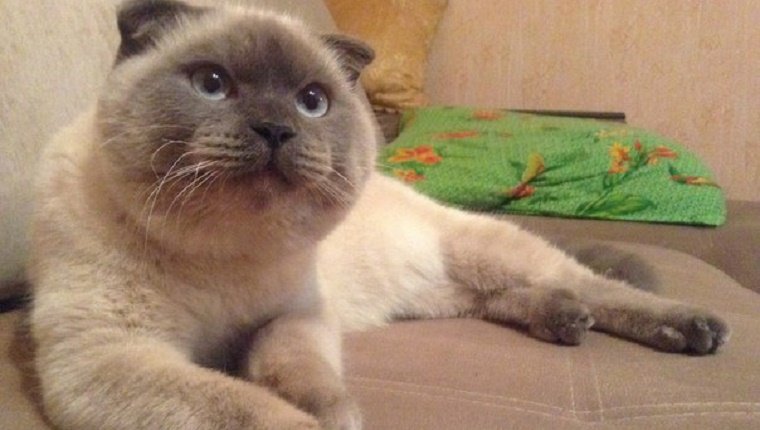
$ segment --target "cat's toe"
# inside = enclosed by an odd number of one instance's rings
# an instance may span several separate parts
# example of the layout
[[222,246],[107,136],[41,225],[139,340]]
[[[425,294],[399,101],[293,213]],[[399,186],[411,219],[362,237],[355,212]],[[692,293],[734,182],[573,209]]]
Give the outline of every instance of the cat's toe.
[[715,353],[721,346],[727,342],[730,336],[730,330],[727,324],[721,318],[708,314],[695,316],[691,321],[689,329],[686,335],[688,342],[688,351],[700,354]]
[[549,328],[556,336],[559,342],[570,345],[577,345],[581,343],[585,337],[587,332],[594,322],[589,311],[585,306],[582,305],[573,309],[564,309],[553,316],[547,324]]
[[572,294],[562,291],[551,296],[545,303],[541,312],[535,316],[530,328],[533,335],[544,340],[570,345],[576,345],[581,344],[589,329],[594,325],[594,320],[588,307],[582,303]]
[[666,325],[659,327],[655,336],[655,345],[661,349],[673,352],[682,352],[703,355],[715,352],[730,339],[730,328],[722,319],[706,311],[692,308],[681,308],[673,310],[668,316]]

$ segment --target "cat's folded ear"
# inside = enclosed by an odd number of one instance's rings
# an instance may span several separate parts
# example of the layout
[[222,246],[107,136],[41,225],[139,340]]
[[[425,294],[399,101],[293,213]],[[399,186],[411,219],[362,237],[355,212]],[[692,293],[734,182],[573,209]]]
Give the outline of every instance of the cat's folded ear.
[[357,39],[343,35],[336,34],[322,35],[322,40],[326,43],[328,47],[337,53],[341,66],[352,84],[356,83],[362,70],[371,63],[375,56],[374,50],[367,44]]
[[206,9],[193,6],[174,0],[126,0],[120,6],[117,13],[117,23],[121,38],[121,42],[118,52],[116,62],[118,63],[127,58],[141,53],[155,44],[166,31],[179,23],[184,17],[201,15]]

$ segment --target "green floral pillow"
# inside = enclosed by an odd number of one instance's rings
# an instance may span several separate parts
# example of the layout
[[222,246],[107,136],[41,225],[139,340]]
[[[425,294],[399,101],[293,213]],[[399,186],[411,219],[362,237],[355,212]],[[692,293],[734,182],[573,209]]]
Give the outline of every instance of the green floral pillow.
[[708,225],[715,226],[724,223],[726,214],[724,195],[708,169],[696,156],[670,140],[642,130],[611,122],[521,114],[507,111],[444,107],[427,107],[407,111],[403,116],[400,137],[381,150],[379,164],[382,171],[414,185],[419,191],[452,205],[472,210],[574,217]]

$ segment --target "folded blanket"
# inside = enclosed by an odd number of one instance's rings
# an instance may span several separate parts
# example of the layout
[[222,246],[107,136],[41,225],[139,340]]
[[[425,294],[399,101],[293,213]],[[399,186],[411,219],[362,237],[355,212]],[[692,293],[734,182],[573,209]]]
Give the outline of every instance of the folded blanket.
[[427,107],[405,111],[399,137],[380,151],[379,165],[381,170],[414,185],[419,191],[451,205],[471,210],[572,217],[674,223],[716,226],[725,222],[726,211],[723,192],[713,179],[710,171],[699,158],[671,140],[646,131],[611,122],[523,114],[500,110],[457,107]]

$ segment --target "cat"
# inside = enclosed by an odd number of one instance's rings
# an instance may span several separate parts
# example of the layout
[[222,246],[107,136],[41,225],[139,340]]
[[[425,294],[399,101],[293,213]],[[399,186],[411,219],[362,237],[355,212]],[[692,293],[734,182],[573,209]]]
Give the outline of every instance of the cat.
[[30,320],[43,408],[50,422],[63,429],[360,429],[361,412],[342,383],[340,333],[377,326],[402,318],[474,317],[515,324],[542,340],[575,345],[593,328],[672,352],[712,353],[729,339],[729,327],[713,313],[635,289],[628,282],[598,275],[546,241],[506,221],[445,207],[373,170],[378,134],[357,79],[374,54],[366,44],[342,35],[317,35],[294,19],[243,7],[201,8],[173,0],[131,0],[121,5],[117,18],[121,41],[114,66],[96,104],[55,137],[42,156],[31,235],[32,255],[28,269],[34,289]]

